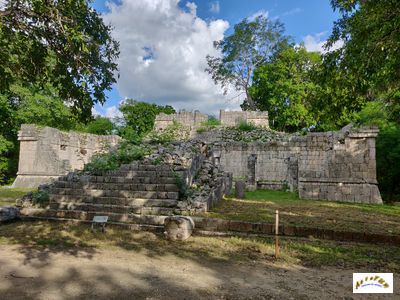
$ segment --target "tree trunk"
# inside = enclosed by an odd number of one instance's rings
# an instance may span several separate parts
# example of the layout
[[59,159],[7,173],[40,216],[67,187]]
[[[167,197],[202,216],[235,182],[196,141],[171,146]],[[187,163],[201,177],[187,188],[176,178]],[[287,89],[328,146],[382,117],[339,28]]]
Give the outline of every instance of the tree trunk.
[[249,110],[254,111],[257,109],[255,103],[252,98],[249,92],[248,91],[247,87],[245,90],[246,96],[246,100]]

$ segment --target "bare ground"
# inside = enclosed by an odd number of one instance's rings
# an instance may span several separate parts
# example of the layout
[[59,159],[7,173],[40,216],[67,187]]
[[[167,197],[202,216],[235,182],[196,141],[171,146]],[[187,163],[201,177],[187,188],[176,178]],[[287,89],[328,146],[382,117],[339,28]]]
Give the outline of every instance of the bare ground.
[[[0,299],[374,299],[378,297],[355,297],[352,293],[352,273],[366,271],[368,269],[358,270],[344,269],[337,267],[310,268],[294,264],[257,259],[253,261],[239,262],[232,260],[216,260],[200,255],[198,257],[182,256],[172,253],[158,255],[147,249],[135,249],[129,250],[114,248],[99,249],[80,247],[73,247],[65,251],[46,251],[22,245],[0,245]],[[395,274],[395,294],[381,299],[400,299],[399,275]]]

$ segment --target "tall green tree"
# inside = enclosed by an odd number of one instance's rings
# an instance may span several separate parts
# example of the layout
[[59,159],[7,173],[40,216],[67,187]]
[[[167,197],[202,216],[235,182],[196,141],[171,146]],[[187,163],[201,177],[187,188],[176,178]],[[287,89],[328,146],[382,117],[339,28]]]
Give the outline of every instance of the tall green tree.
[[252,77],[255,70],[260,66],[266,63],[280,47],[286,43],[288,38],[283,35],[284,27],[282,23],[277,20],[272,21],[263,16],[259,16],[254,20],[245,19],[235,25],[233,33],[222,40],[214,42],[215,48],[221,51],[222,57],[207,56],[208,68],[205,69],[212,77],[216,85],[220,84],[226,94],[231,85],[239,92],[245,95],[245,100],[242,108],[247,109],[255,110],[256,106],[249,91],[252,84]]
[[351,74],[354,87],[354,93],[370,100],[382,99],[390,105],[390,115],[400,124],[400,9],[399,0],[331,0],[332,7],[340,13],[341,17],[334,24],[333,32],[328,40],[327,47],[331,47],[335,43],[341,40],[344,44],[342,48],[327,53],[325,60],[330,69],[337,68],[345,74]]
[[61,129],[67,130],[75,128],[79,123],[69,107],[63,103],[56,90],[49,84],[39,88],[34,86],[28,87],[17,84],[12,84],[7,94],[0,94],[0,184],[7,183],[15,176],[17,169],[18,153],[19,149],[17,139],[17,134],[21,124],[28,123],[34,123],[39,125],[55,127]]
[[162,106],[150,103],[145,102],[141,102],[131,99],[127,99],[120,107],[120,111],[122,112],[124,121],[124,126],[121,127],[119,131],[121,136],[129,140],[140,140],[142,137],[153,129],[155,120],[157,114],[162,113],[170,114],[175,113],[174,108],[168,105],[166,106]]
[[110,119],[105,117],[97,116],[90,122],[85,126],[84,131],[88,133],[96,134],[101,135],[108,135],[112,134],[115,127],[113,123]]
[[319,53],[315,52],[309,52],[302,46],[288,46],[276,53],[270,61],[256,69],[254,73],[253,84],[250,90],[257,109],[269,112],[270,126],[277,130],[291,132],[317,124],[312,112],[313,98],[318,88],[312,79],[311,73],[314,68],[321,63],[321,57]]
[[44,86],[49,83],[56,88],[61,99],[70,103],[74,114],[79,116],[81,120],[89,120],[91,116],[91,109],[94,103],[104,103],[106,99],[105,90],[109,90],[115,81],[114,74],[117,69],[116,59],[119,53],[117,42],[111,38],[111,27],[104,24],[100,15],[90,5],[90,1],[84,0],[67,1],[45,0],[6,0],[4,5],[0,10],[0,94],[6,94],[13,83],[28,85]]

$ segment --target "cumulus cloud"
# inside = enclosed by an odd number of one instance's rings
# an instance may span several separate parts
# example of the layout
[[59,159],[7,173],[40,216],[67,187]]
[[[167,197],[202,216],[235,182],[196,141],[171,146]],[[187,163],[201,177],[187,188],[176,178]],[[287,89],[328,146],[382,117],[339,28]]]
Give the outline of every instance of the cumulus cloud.
[[139,100],[172,105],[178,109],[183,108],[188,110],[197,109],[207,113],[215,112],[219,109],[238,107],[238,103],[229,102],[222,94],[221,89],[215,85],[209,75],[204,71],[206,67],[206,58],[208,54],[215,56],[221,55],[213,48],[213,42],[222,39],[229,26],[228,22],[219,19],[207,22],[197,16],[197,6],[192,2],[187,2],[185,11],[178,6],[180,0],[123,0],[116,3],[108,3],[109,10],[103,17],[106,23],[110,23],[114,28],[113,32],[114,38],[120,42],[120,54],[119,61],[120,77],[117,84],[119,94],[124,98],[133,98]]
[[[326,42],[327,41],[322,39],[326,36],[327,32],[322,32],[312,35],[308,35],[303,39],[304,45],[305,47],[308,51],[325,53],[328,52],[324,47]],[[339,40],[341,41],[336,42],[329,50],[330,51],[336,50],[342,47],[343,45],[343,41]]]
[[217,14],[220,12],[220,5],[219,1],[213,1],[215,2],[211,2],[210,5],[210,12]]
[[112,106],[107,108],[106,107],[105,116],[108,118],[113,119],[117,117],[122,117],[122,113],[121,112],[118,108],[117,106]]
[[95,116],[102,116],[101,112],[99,111],[94,107],[92,107],[91,112],[92,110],[92,115]]

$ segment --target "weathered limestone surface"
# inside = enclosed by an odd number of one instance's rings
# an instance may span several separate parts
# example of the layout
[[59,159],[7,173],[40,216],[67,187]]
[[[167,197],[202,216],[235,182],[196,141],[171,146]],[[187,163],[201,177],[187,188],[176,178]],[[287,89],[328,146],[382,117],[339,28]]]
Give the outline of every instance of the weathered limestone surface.
[[357,130],[320,133],[310,133],[306,136],[294,136],[286,141],[273,141],[265,143],[258,143],[224,142],[214,145],[215,153],[220,153],[218,159],[224,170],[233,174],[234,178],[246,178],[250,186],[255,180],[258,188],[280,189],[286,186],[293,191],[298,191],[301,198],[312,199],[320,199],[367,203],[382,203],[376,180],[375,139],[378,133],[378,128],[362,128]]
[[[175,121],[181,124],[191,132],[191,136],[196,136],[196,130],[204,124],[208,120],[208,116],[197,111],[193,112],[180,111],[179,113],[175,114],[169,114],[161,113],[156,116],[155,123],[155,130],[164,130],[167,126],[172,124]],[[221,110],[220,113],[219,118],[221,125],[229,127],[237,126],[242,121],[248,122],[260,127],[269,128],[268,117],[268,112],[248,111],[225,111]]]
[[220,110],[220,121],[223,126],[235,126],[239,125],[242,120],[248,123],[251,123],[257,126],[265,127],[269,127],[268,118],[268,112],[252,111],[228,111]]
[[170,216],[165,219],[165,221],[164,225],[165,231],[164,233],[167,238],[173,241],[177,240],[182,241],[188,239],[191,235],[194,229],[195,225],[194,221],[190,217],[182,216]]
[[91,134],[72,132],[65,132],[49,127],[41,127],[34,125],[21,125],[18,137],[20,144],[19,167],[16,179],[12,187],[36,187],[41,184],[50,182],[72,170],[81,170],[93,154],[104,151],[110,146],[116,145],[121,139],[119,136],[102,136]]
[[196,129],[200,127],[204,122],[207,122],[208,116],[197,111],[193,112],[180,111],[176,114],[169,114],[161,113],[156,116],[154,129],[158,131],[166,129],[170,125],[175,121],[187,128],[191,134],[191,136],[195,135]]

